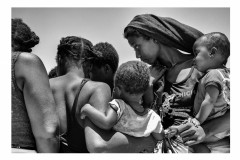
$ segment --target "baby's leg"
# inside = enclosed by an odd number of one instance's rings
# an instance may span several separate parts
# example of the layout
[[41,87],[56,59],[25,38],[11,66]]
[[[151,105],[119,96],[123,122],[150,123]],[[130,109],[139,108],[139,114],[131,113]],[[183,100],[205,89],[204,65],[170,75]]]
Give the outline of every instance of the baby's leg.
[[199,143],[201,144],[198,144],[190,146],[194,151],[194,153],[211,153],[211,151],[205,144]]

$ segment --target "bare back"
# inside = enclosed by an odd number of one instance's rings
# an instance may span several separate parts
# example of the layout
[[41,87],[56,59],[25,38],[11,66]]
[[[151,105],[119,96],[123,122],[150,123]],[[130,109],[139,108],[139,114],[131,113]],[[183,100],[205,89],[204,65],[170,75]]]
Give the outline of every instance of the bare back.
[[[82,88],[80,92],[78,98],[76,97],[79,91],[83,79],[76,74],[72,73],[65,74],[66,75],[52,79],[50,81],[51,88],[53,93],[60,121],[60,126],[61,134],[67,133],[67,137],[66,137],[68,145],[71,151],[69,152],[87,152],[86,147],[84,130],[83,125],[84,121],[80,119],[80,113],[81,107],[87,103],[89,103],[94,106],[101,111],[104,112],[106,108],[107,104],[110,100],[111,96],[110,87],[106,84],[99,82],[88,81]],[[76,98],[77,98],[77,105],[73,109],[74,102]],[[71,123],[68,122],[72,119]]]
[[[80,77],[76,75],[70,74],[66,74],[66,75],[59,77],[51,79],[50,78],[50,83],[53,95],[54,95],[55,102],[57,107],[57,111],[60,119],[61,125],[61,133],[63,133],[67,131],[67,114],[66,110],[67,108],[70,112],[72,109],[72,107],[78,91],[83,78]],[[83,105],[87,103],[95,103],[95,101],[97,101],[102,98],[104,99],[108,99],[110,102],[110,88],[105,84],[100,82],[96,82],[90,81],[89,82],[85,84],[78,98],[78,104],[76,110],[76,114],[80,110]],[[105,111],[105,107],[106,106],[102,105],[101,106],[97,105],[98,109],[102,111]],[[102,89],[106,90],[105,91],[105,95],[100,94]],[[109,91],[108,95],[106,93]]]

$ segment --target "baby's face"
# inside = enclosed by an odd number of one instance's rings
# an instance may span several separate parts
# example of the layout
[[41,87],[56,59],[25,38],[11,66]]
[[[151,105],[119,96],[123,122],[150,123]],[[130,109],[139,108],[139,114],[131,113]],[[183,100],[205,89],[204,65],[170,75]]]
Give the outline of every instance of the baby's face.
[[197,69],[202,72],[206,72],[207,70],[211,68],[213,62],[211,58],[211,54],[207,47],[203,45],[199,44],[195,44],[194,47],[193,51],[195,55],[195,65],[196,69]]

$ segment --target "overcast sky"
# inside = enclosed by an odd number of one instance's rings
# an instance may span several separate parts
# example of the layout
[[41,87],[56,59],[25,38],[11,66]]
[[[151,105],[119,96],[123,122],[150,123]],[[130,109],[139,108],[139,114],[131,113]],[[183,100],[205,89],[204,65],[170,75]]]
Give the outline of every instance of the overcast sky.
[[[139,14],[150,13],[160,16],[173,18],[181,22],[196,28],[204,33],[207,33],[217,31],[225,33],[230,40],[230,8],[18,8],[12,8],[12,18],[22,18],[40,38],[40,43],[33,49],[33,53],[37,54],[42,60],[47,70],[48,71],[56,65],[55,58],[57,50],[57,46],[61,38],[67,36],[80,36],[90,40],[94,44],[101,42],[110,42],[116,49],[120,58],[120,64],[129,60],[136,59],[134,51],[128,44],[127,40],[123,38],[123,31],[127,24],[131,21],[133,17]],[[227,66],[229,66],[228,62]]]

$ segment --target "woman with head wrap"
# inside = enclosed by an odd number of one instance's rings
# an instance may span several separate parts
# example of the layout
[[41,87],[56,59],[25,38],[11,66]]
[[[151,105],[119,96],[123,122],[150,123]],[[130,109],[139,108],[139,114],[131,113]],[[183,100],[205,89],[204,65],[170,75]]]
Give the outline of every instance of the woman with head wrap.
[[[136,53],[136,57],[149,64],[154,68],[164,68],[161,73],[164,73],[164,92],[161,94],[155,90],[156,82],[161,78],[163,74],[157,76],[153,83],[154,93],[155,97],[161,97],[163,103],[158,102],[158,105],[153,105],[159,112],[162,118],[162,122],[165,129],[174,125],[179,125],[190,117],[192,113],[192,109],[195,92],[195,87],[198,80],[202,75],[199,71],[194,68],[194,56],[192,52],[192,47],[196,39],[203,35],[201,32],[187,25],[181,23],[171,18],[164,17],[160,17],[150,14],[142,14],[134,17],[124,30],[124,37],[128,40],[129,44],[133,47]],[[180,132],[184,142],[189,145],[202,142],[207,137],[220,132],[225,129],[229,128],[229,110],[226,114],[217,120],[215,119],[197,128],[190,123],[181,125]],[[229,142],[227,139],[225,144],[229,146]],[[216,146],[211,148],[213,152]],[[153,96],[149,99],[154,99]],[[222,123],[219,123],[219,119]],[[186,52],[188,53],[181,53]]]

